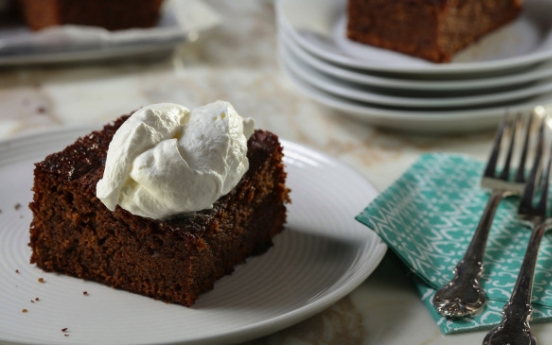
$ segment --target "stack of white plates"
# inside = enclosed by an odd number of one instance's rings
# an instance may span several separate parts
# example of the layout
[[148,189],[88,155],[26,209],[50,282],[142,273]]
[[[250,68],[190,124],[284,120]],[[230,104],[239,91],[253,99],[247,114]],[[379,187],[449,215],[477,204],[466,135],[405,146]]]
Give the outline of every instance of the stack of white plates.
[[323,104],[377,126],[419,132],[463,132],[493,127],[505,113],[515,113],[530,110],[535,106],[552,103],[552,0],[525,0],[522,14],[512,23],[486,36],[478,42],[456,55],[451,63],[437,64],[395,52],[353,42],[346,38],[347,0],[278,0],[276,4],[278,21],[281,65],[283,70],[296,85],[310,97]]

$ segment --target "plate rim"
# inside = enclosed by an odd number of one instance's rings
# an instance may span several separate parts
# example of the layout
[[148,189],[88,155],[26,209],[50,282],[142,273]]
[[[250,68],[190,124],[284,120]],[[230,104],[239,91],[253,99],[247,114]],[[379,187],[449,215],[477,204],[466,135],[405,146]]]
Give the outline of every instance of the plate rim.
[[[475,133],[496,128],[501,118],[507,113],[526,112],[538,105],[545,105],[552,102],[552,93],[532,99],[508,107],[500,106],[482,109],[444,111],[440,110],[428,111],[390,110],[376,107],[365,103],[348,100],[328,93],[313,86],[291,74],[281,60],[280,67],[283,73],[296,88],[300,92],[313,101],[334,111],[339,115],[347,115],[361,122],[373,126],[403,133],[423,135],[441,135]],[[552,109],[552,105],[548,106]]]
[[[325,51],[311,42],[302,38],[287,19],[283,7],[284,1],[291,1],[300,2],[305,0],[275,0],[278,30],[284,30],[289,33],[293,40],[305,49],[313,54],[318,56],[323,59],[344,66],[370,71],[375,71],[399,74],[444,74],[457,75],[463,73],[499,71],[506,71],[508,70],[539,63],[547,59],[552,59],[552,48],[541,52],[525,54],[520,57],[491,61],[471,63],[443,64],[435,64],[435,66],[413,67],[389,66],[376,66],[356,58],[347,56],[347,54],[339,55]],[[323,6],[327,2],[322,2]]]
[[[535,100],[510,106],[498,106],[490,108],[467,110],[435,110],[431,111],[423,110],[412,111],[407,109],[402,110],[394,110],[379,108],[355,101],[349,101],[341,97],[333,95],[321,90],[292,74],[285,65],[281,65],[284,73],[288,78],[311,98],[334,109],[358,114],[373,118],[416,121],[432,121],[447,122],[476,119],[482,116],[492,116],[498,118],[502,117],[506,111],[525,111],[534,106],[541,105],[543,101]],[[552,93],[549,93],[550,97],[547,101],[552,101]],[[306,90],[304,84],[309,84]]]
[[[535,97],[552,92],[552,78],[540,81],[535,84],[525,88],[517,88],[513,90],[499,91],[481,95],[475,95],[451,97],[448,95],[441,97],[405,97],[389,94],[380,94],[360,89],[354,88],[354,85],[346,85],[341,81],[326,75],[316,70],[310,66],[301,66],[304,62],[296,63],[298,59],[294,56],[282,45],[281,55],[283,59],[292,72],[311,84],[324,91],[339,97],[381,106],[406,108],[410,110],[417,109],[450,110],[464,106],[475,107],[496,104],[510,100],[517,101],[524,98]],[[335,83],[329,83],[330,79],[335,79]]]
[[[348,284],[340,286],[322,297],[278,316],[213,336],[159,342],[159,344],[171,345],[192,343],[199,344],[226,341],[236,342],[249,340],[273,333],[302,321],[324,310],[357,288],[378,266],[387,251],[387,246],[376,233],[366,228],[367,233],[371,234],[367,245],[371,248],[370,255],[371,260],[366,260],[359,263],[357,268],[347,280]],[[12,147],[19,147],[27,151],[37,143],[48,139],[57,143],[62,143],[71,136],[75,138],[81,137],[92,131],[102,128],[97,124],[91,125],[64,125],[46,130],[38,131],[33,131],[17,134],[9,138],[0,138],[0,156]],[[284,151],[291,150],[301,154],[307,153],[311,155],[316,156],[353,174],[366,183],[366,187],[373,191],[372,199],[378,196],[379,191],[357,170],[338,159],[305,145],[280,138]],[[0,342],[5,342],[15,344],[37,344],[37,342],[6,340],[0,338]],[[28,155],[4,166],[5,167],[29,160]],[[150,344],[145,342],[135,342],[134,345],[145,344]],[[58,139],[54,139],[62,134],[66,135]]]
[[388,77],[359,72],[353,69],[335,65],[308,52],[291,39],[285,31],[280,30],[279,35],[279,41],[291,51],[297,58],[320,72],[335,78],[364,85],[392,89],[426,91],[450,91],[481,90],[490,89],[494,87],[509,86],[515,86],[525,83],[536,82],[543,79],[552,78],[552,61],[544,62],[532,69],[511,75],[488,76],[482,78],[450,80],[430,80],[402,79],[394,77]]

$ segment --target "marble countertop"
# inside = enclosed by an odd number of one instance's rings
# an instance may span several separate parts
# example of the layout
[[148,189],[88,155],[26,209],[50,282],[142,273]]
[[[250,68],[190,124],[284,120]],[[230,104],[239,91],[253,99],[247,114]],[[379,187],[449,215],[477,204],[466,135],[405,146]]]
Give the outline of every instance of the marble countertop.
[[[485,159],[494,134],[488,131],[462,135],[430,136],[413,135],[369,127],[309,100],[283,75],[278,66],[275,17],[271,1],[243,0],[238,3],[209,0],[209,4],[224,16],[220,27],[199,38],[197,42],[180,46],[172,53],[154,58],[74,64],[0,67],[0,139],[66,125],[85,124],[104,124],[143,105],[168,101],[183,104],[191,108],[217,99],[230,100],[242,115],[253,117],[258,127],[275,132],[282,138],[303,144],[333,156],[355,168],[379,190],[385,189],[424,152],[455,152]],[[401,344],[424,345],[481,343],[484,332],[446,336],[442,335],[407,279],[379,269],[352,293],[321,313],[297,325],[247,344],[367,344],[390,345]],[[547,334],[552,339],[550,327],[535,325],[533,329],[537,337],[545,343]]]

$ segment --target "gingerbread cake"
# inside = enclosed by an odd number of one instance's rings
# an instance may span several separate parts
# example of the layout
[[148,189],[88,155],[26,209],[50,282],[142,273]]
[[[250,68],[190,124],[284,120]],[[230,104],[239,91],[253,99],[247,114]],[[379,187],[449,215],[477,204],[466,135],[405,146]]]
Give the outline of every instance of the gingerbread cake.
[[191,306],[201,293],[212,289],[216,280],[233,271],[234,266],[245,261],[248,256],[264,253],[272,244],[272,238],[283,230],[286,217],[286,204],[289,200],[285,181],[286,175],[282,162],[282,149],[277,136],[267,131],[255,130],[247,142],[247,154],[249,168],[236,187],[213,204],[213,208],[197,212],[192,215],[160,220],[134,215],[118,206],[115,211],[109,211],[95,195],[96,186],[104,171],[108,146],[117,129],[127,120],[125,116],[97,131],[81,138],[60,152],[52,154],[36,165],[34,173],[34,197],[30,207],[34,216],[30,230],[31,262],[44,270],[95,281],[114,287],[168,302]]
[[32,30],[39,30],[51,26],[71,24],[76,25],[91,26],[102,27],[109,30],[119,30],[131,28],[148,28],[156,25],[159,16],[161,4],[163,0],[37,0],[19,0],[19,5],[26,23]]
[[439,63],[444,62],[449,62],[454,54],[477,40],[486,34],[506,24],[516,18],[521,10],[523,0],[400,0],[396,1],[380,0],[348,0],[348,18],[347,35],[350,39],[363,43],[400,52]]

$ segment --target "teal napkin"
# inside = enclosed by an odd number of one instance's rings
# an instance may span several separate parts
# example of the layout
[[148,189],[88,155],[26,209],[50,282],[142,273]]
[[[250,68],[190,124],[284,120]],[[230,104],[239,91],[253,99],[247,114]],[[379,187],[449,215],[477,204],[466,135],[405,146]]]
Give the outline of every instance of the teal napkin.
[[[485,270],[481,281],[489,300],[482,312],[475,316],[462,319],[450,319],[440,316],[430,302],[437,289],[452,278],[452,271],[465,252],[477,225],[489,196],[488,192],[478,187],[485,163],[465,156],[444,154],[428,154],[423,156],[394,183],[360,213],[356,219],[374,230],[402,260],[413,274],[413,281],[423,301],[444,334],[449,334],[493,327],[500,322],[502,309],[512,292],[531,232],[519,223],[516,217],[518,198],[503,199],[497,210],[487,245],[484,261]],[[552,239],[547,235],[542,242],[537,265],[533,291],[533,323],[552,320]]]

